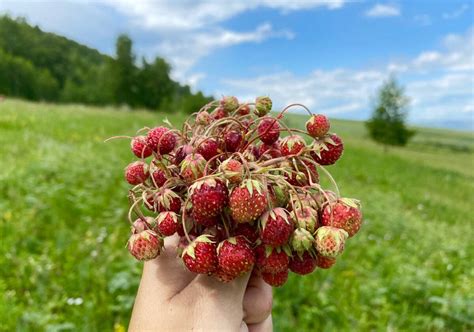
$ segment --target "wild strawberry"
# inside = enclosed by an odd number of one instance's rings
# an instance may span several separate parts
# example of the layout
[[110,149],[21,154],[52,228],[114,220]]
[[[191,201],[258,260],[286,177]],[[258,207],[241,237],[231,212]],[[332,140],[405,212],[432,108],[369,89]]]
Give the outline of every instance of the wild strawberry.
[[217,250],[218,252],[218,264],[223,273],[231,277],[239,277],[252,270],[255,260],[254,254],[247,241],[243,236],[236,236],[223,241],[219,245]]
[[226,96],[222,98],[220,102],[220,106],[227,112],[232,112],[236,110],[239,106],[239,103],[237,98],[233,96]]
[[146,137],[144,136],[135,136],[131,141],[131,149],[135,156],[139,158],[145,158],[149,157],[152,153],[153,152],[151,148],[147,145]]
[[218,215],[215,216],[211,216],[203,215],[198,211],[200,210],[194,210],[194,208],[191,214],[193,219],[197,225],[201,225],[205,227],[211,227],[217,225],[220,219]]
[[309,135],[315,138],[320,138],[326,135],[328,132],[330,128],[330,123],[327,117],[321,114],[317,114],[317,115],[310,116],[312,117],[306,122],[306,128]]
[[174,148],[176,144],[176,135],[167,128],[163,127],[155,127],[148,132],[147,139],[147,143],[150,148],[154,151],[158,152],[163,155],[171,152]]
[[140,184],[144,182],[148,179],[149,175],[149,169],[147,164],[141,161],[137,161],[128,165],[125,170],[125,178],[128,183],[132,185],[136,185]]
[[289,219],[287,214],[283,208],[274,208],[264,214],[260,220],[260,224],[261,228],[260,237],[263,243],[269,245],[276,247],[281,246],[287,243],[292,233],[294,225],[292,223]]
[[193,153],[186,156],[182,162],[180,166],[180,175],[186,183],[190,184],[204,175],[204,170],[207,163],[203,156],[197,153]]
[[224,183],[219,179],[210,178],[208,179],[196,182],[190,187],[190,195],[193,208],[193,212],[203,217],[214,217],[220,214],[228,202],[228,190]]
[[229,202],[230,212],[233,220],[239,223],[251,222],[259,217],[263,213],[267,206],[268,202],[263,186],[258,180],[246,180],[238,187],[234,188],[230,196]]
[[242,141],[242,135],[239,131],[232,130],[227,132],[224,135],[224,147],[227,152],[233,152],[237,151]]
[[203,235],[207,235],[211,236],[218,242],[220,242],[227,238],[226,230],[225,229],[223,225],[217,224],[218,225],[209,226],[205,228],[202,232]]
[[206,160],[209,160],[215,156],[220,153],[220,151],[219,146],[216,140],[212,138],[207,138],[205,139],[199,143],[197,150],[197,152],[203,156]]
[[193,153],[194,149],[192,145],[190,145],[186,144],[179,147],[177,149],[175,153],[174,160],[174,164],[176,165],[180,165],[183,160],[184,160],[186,156],[192,153]]
[[166,236],[170,236],[177,232],[178,227],[178,223],[179,223],[177,214],[173,212],[169,211],[164,211],[166,212],[161,212],[156,219],[157,225],[157,230],[161,235]]
[[262,158],[262,156],[266,155],[272,158],[277,158],[282,156],[280,148],[280,146],[277,141],[275,144],[269,145],[263,143],[258,146],[258,158]]
[[238,223],[234,229],[232,233],[235,237],[236,236],[240,235],[245,237],[252,246],[258,239],[258,234],[255,226],[250,223]]
[[311,250],[313,246],[314,240],[314,239],[310,232],[303,228],[297,228],[293,233],[290,240],[290,243],[293,250],[299,253],[303,253],[303,252]]
[[198,125],[206,126],[206,125],[210,124],[211,120],[211,115],[206,111],[202,111],[198,113],[195,120]]
[[300,275],[306,275],[312,273],[315,269],[317,265],[317,259],[313,258],[310,254],[309,252],[305,251],[305,252],[300,255],[299,255],[295,253],[290,260],[289,265],[289,267],[291,271]]
[[183,261],[186,267],[192,272],[202,274],[210,274],[216,270],[218,262],[217,258],[217,254],[216,250],[217,248],[216,244],[212,241],[210,236],[206,235],[202,235],[198,237],[190,244],[184,249],[182,256]]
[[265,96],[260,96],[262,97],[257,97],[255,103],[255,111],[256,115],[260,117],[264,116],[270,112],[272,108],[272,101],[269,97]]
[[322,256],[318,254],[317,257],[317,266],[323,269],[328,269],[332,267],[336,262],[336,258],[331,258]]
[[161,192],[149,193],[146,196],[145,206],[150,210],[156,212],[161,212],[170,211],[179,214],[181,209],[181,203],[182,205],[181,199],[176,193],[169,189],[166,189]]
[[168,176],[163,168],[157,166],[153,163],[151,163],[151,168],[150,166],[152,181],[153,185],[157,188],[159,188],[163,186],[168,179]]
[[219,120],[227,116],[228,114],[228,112],[223,108],[225,107],[219,106],[211,113],[211,118],[214,120]]
[[335,258],[344,251],[344,247],[345,241],[349,235],[345,230],[334,227],[328,226],[322,226],[316,230],[315,237],[315,246],[318,253],[322,256],[331,258]]
[[250,106],[247,104],[241,104],[239,107],[237,114],[238,112],[238,114],[243,116],[244,115],[248,115],[250,112]]
[[319,174],[314,163],[306,161],[300,162],[295,162],[295,165],[292,165],[291,175],[289,177],[287,174],[286,178],[289,183],[295,186],[307,186],[315,183],[319,183]]
[[241,182],[243,175],[243,168],[242,163],[237,160],[233,159],[227,159],[219,166],[219,170],[223,173],[223,176],[231,183],[235,183],[233,184],[239,183]]
[[224,283],[227,283],[233,280],[238,277],[236,275],[232,275],[226,272],[221,268],[218,266],[216,271],[212,274],[213,277],[220,281]]
[[262,273],[277,273],[288,269],[289,259],[288,255],[280,248],[277,249],[270,246],[266,246],[262,244],[255,248],[256,265]]
[[155,231],[156,223],[155,219],[151,217],[145,217],[144,219],[140,218],[136,219],[133,223],[132,227],[131,228],[133,234],[136,234],[148,229],[151,230]]
[[287,281],[288,277],[288,269],[285,270],[277,273],[262,273],[262,279],[268,284],[273,287],[279,287],[283,285]]
[[343,229],[348,233],[349,237],[354,236],[359,230],[361,226],[362,222],[362,216],[359,205],[358,201],[352,199],[346,198],[340,198],[336,203],[332,204],[328,204],[324,207],[321,219],[321,223],[325,226],[332,226]]
[[305,146],[305,142],[301,136],[297,135],[292,135],[285,137],[280,143],[280,150],[283,156],[286,156],[298,154]]
[[290,217],[293,221],[297,227],[305,229],[312,234],[314,233],[318,226],[318,214],[316,210],[308,206],[304,206],[302,207],[298,207],[290,213]]
[[341,156],[343,152],[344,148],[342,140],[336,134],[332,134],[328,137],[324,138],[323,142],[315,144],[315,148],[311,154],[313,158],[318,164],[323,165],[331,165],[335,163]]
[[156,258],[160,253],[161,249],[163,245],[162,239],[154,232],[150,230],[145,230],[139,233],[132,234],[127,244],[127,247],[129,251],[137,260],[144,261],[150,260]]
[[264,117],[260,122],[257,128],[259,139],[264,143],[268,145],[271,145],[277,141],[279,137],[280,131],[280,127],[277,119],[270,117]]
[[333,192],[329,190],[324,190],[324,192],[319,191],[313,195],[312,194],[313,200],[317,206],[317,208],[321,208],[327,204],[331,203],[331,204],[336,202],[338,198],[337,199],[337,195]]

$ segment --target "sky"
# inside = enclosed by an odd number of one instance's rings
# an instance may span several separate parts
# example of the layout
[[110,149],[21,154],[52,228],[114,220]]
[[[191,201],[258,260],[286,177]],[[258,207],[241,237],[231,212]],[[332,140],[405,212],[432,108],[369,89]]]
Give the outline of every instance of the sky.
[[128,33],[133,40],[136,58],[162,56],[171,64],[173,78],[213,96],[234,95],[244,101],[252,101],[257,95],[270,95],[277,108],[296,102],[304,103],[315,113],[323,113],[332,117],[361,120],[367,119],[370,115],[378,88],[391,75],[395,75],[411,99],[409,119],[412,124],[474,130],[474,2],[467,0],[357,1],[335,0],[209,0],[205,1],[187,0],[95,0],[46,1],[0,0],[0,13],[26,17],[30,23],[38,25],[44,30],[60,34],[113,56],[115,39],[121,33]]

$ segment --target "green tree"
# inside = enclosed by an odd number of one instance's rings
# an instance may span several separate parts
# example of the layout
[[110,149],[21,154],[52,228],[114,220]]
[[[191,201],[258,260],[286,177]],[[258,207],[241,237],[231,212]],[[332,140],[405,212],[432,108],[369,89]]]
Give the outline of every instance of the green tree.
[[406,118],[408,114],[409,98],[405,96],[403,87],[400,86],[394,77],[390,77],[382,86],[378,92],[374,110],[371,119],[366,122],[366,126],[372,139],[384,145],[386,150],[389,145],[396,146],[402,146],[406,145],[415,132],[407,128],[405,124]]
[[138,93],[137,80],[137,69],[134,63],[135,61],[135,57],[132,51],[132,40],[126,35],[120,35],[116,42],[116,57],[114,61],[112,61],[112,71],[113,89],[114,101],[118,104],[127,104],[131,106],[136,106],[137,102],[136,98]]
[[169,75],[171,68],[169,64],[164,59],[157,57],[154,62],[150,64],[144,59],[142,61],[142,66],[140,69],[138,76],[140,105],[153,110],[160,109],[164,101],[170,98],[173,93],[174,85],[172,80]]

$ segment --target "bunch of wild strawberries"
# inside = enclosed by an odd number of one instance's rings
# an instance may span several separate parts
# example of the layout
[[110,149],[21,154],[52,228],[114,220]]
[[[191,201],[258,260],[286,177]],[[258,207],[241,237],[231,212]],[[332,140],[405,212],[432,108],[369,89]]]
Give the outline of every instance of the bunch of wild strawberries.
[[[181,130],[160,126],[147,130],[146,136],[135,136],[131,142],[131,151],[140,159],[126,166],[125,178],[133,187],[129,192],[131,207],[129,213],[130,222],[134,213],[139,217],[132,223],[132,234],[128,242],[128,250],[137,260],[148,260],[156,258],[164,248],[163,238],[177,234],[180,238],[178,253],[185,267],[192,272],[211,276],[224,282],[228,282],[253,270],[272,286],[281,286],[287,281],[289,270],[302,276],[311,273],[318,267],[326,269],[332,266],[343,251],[346,239],[355,235],[361,226],[362,218],[359,201],[340,197],[336,184],[324,166],[334,164],[343,152],[343,141],[335,134],[329,133],[330,125],[325,115],[311,115],[306,124],[306,131],[290,128],[283,121],[285,112],[292,106],[307,108],[299,104],[290,105],[275,116],[271,116],[272,102],[269,97],[258,97],[254,103],[239,103],[236,97],[225,97],[208,104],[184,122]],[[329,178],[337,193],[322,188],[319,184],[320,172]]]

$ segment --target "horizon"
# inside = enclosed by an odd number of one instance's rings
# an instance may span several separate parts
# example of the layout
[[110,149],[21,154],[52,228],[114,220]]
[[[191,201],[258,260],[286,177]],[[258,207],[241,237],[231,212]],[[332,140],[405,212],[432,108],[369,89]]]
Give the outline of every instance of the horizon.
[[[444,2],[434,1],[427,5],[419,1],[410,3],[376,2],[316,1],[307,0],[294,3],[257,1],[220,3],[216,2],[171,4],[167,2],[144,1],[139,3],[105,0],[89,2],[75,1],[63,3],[43,2],[5,1],[0,4],[0,14],[8,14],[14,17],[25,17],[30,24],[37,25],[44,31],[58,34],[106,54],[113,55],[115,39],[119,33],[127,33],[133,39],[136,58],[161,56],[173,65],[172,78],[215,97],[232,94],[246,101],[253,95],[270,95],[277,107],[294,102],[306,103],[313,112],[323,112],[334,118],[350,120],[366,120],[370,113],[372,100],[378,88],[390,74],[395,74],[412,101],[408,121],[409,125],[474,131],[474,69],[473,50],[474,36],[472,3],[462,1]],[[189,6],[194,16],[183,19]],[[54,18],[50,16],[53,4],[55,12]],[[105,21],[108,29],[101,29]],[[159,11],[168,13],[164,18]]]

